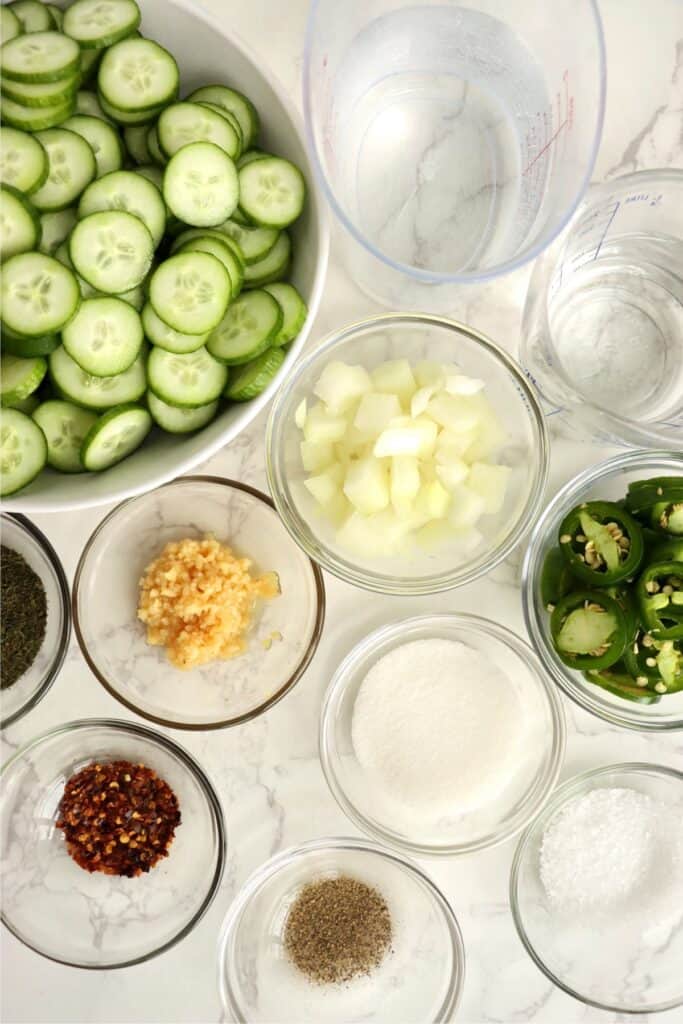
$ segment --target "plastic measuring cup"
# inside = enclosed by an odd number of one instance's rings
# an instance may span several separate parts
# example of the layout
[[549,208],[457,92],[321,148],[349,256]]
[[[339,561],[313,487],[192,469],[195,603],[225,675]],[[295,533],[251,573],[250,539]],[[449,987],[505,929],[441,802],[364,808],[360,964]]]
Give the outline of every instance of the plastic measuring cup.
[[398,308],[448,309],[456,286],[497,276],[532,259],[548,245],[572,215],[590,178],[602,128],[605,92],[605,59],[601,24],[595,0],[459,0],[312,0],[307,28],[304,64],[304,104],[308,141],[323,189],[346,231],[346,262],[355,281],[374,297]]
[[537,263],[530,283],[524,315],[520,359],[528,376],[533,380],[552,413],[581,424],[603,442],[683,449],[683,170],[665,169],[631,174],[592,188],[566,231]]

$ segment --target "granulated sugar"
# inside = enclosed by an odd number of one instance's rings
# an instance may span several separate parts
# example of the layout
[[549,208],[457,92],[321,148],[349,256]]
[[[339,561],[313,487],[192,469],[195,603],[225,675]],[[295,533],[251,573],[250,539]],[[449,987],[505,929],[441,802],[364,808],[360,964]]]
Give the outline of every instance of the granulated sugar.
[[628,788],[600,788],[573,799],[552,819],[543,836],[540,852],[540,878],[552,908],[563,911],[605,910],[637,903],[641,906],[660,901],[663,877],[672,882],[681,873],[683,852],[677,848],[676,837],[681,832],[673,827],[666,808],[644,793]]
[[521,699],[508,677],[494,663],[461,642],[436,638],[411,641],[387,653],[370,669],[360,687],[353,711],[352,740],[358,761],[385,793],[419,815],[445,816],[463,813],[484,805],[499,794],[514,773],[524,745],[526,723]]

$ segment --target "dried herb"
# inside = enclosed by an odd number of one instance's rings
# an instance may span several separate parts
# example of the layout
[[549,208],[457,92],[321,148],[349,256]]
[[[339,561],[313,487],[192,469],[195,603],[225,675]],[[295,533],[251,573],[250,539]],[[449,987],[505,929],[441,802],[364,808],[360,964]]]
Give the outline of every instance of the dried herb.
[[39,577],[18,552],[2,544],[0,553],[0,688],[5,689],[13,685],[32,665],[42,645],[46,633],[47,613],[47,601],[44,587]]
[[80,867],[88,871],[133,877],[148,871],[167,855],[181,817],[176,796],[166,782],[148,767],[123,760],[88,765],[76,773],[67,781],[61,802],[56,827],[64,831],[68,852]]
[[391,917],[385,900],[377,890],[358,880],[346,875],[311,882],[304,886],[291,907],[285,924],[284,939],[285,950],[292,963],[313,982],[319,984],[338,984],[369,973],[378,967],[390,948],[392,933]]

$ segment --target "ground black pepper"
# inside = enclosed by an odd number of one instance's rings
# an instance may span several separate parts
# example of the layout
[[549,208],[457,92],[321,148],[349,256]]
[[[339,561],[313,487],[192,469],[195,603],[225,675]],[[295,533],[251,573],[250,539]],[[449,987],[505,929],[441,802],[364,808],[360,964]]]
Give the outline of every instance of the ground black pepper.
[[148,767],[123,760],[88,765],[76,773],[67,781],[61,802],[56,827],[63,830],[69,853],[79,866],[88,871],[131,877],[147,872],[166,856],[181,818],[177,798],[167,783]]
[[0,545],[0,688],[5,689],[13,685],[32,665],[42,645],[46,633],[47,615],[47,600],[44,587],[39,577],[18,552],[11,548]]
[[391,917],[385,900],[377,890],[347,875],[310,882],[302,888],[291,908],[285,923],[284,946],[290,961],[313,982],[319,984],[339,984],[369,973],[378,967],[390,948],[392,936]]

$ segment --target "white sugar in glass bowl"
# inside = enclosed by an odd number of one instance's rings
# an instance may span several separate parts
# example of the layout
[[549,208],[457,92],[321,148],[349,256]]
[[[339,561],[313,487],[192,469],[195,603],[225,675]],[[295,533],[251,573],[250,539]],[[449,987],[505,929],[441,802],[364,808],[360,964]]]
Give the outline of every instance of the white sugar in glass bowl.
[[203,84],[223,83],[244,92],[254,103],[262,120],[258,146],[294,161],[307,179],[307,199],[303,214],[292,227],[293,259],[290,278],[308,304],[309,316],[297,339],[291,344],[283,367],[267,389],[254,400],[226,407],[212,423],[195,434],[181,436],[155,431],[136,453],[103,473],[70,475],[46,468],[27,488],[2,501],[6,511],[51,512],[108,504],[143,492],[200,465],[237,437],[269,402],[296,361],[304,345],[320,303],[327,264],[329,241],[327,214],[316,187],[314,174],[306,151],[300,117],[280,82],[268,71],[267,43],[258,57],[229,32],[229,9],[220,21],[190,0],[143,0],[141,31],[169,49],[178,62],[181,76],[181,97]]

